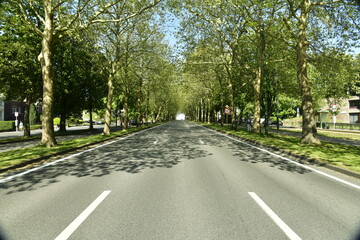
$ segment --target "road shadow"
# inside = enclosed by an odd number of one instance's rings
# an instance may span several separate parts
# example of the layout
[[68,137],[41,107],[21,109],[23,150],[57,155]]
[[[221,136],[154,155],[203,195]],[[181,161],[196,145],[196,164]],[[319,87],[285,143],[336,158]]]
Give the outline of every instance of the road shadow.
[[[266,164],[271,167],[279,169],[279,170],[293,172],[301,174],[310,173],[311,171],[291,162],[281,158],[275,156],[255,148],[244,142],[233,141],[227,141],[228,138],[222,135],[218,134],[211,134],[205,135],[208,130],[204,129],[202,139],[207,145],[215,146],[228,149],[232,151],[236,157],[238,157],[240,161],[255,164]],[[202,131],[199,128],[196,132]]]
[[19,177],[14,178],[10,181],[0,184],[0,189],[7,190],[7,195],[16,192],[33,190],[51,185],[60,181],[60,177],[67,176],[71,176],[80,178],[85,177],[101,177],[116,172],[124,172],[132,174],[137,174],[147,170],[158,168],[171,168],[184,161],[200,158],[204,158],[213,154],[200,147],[202,145],[214,146],[229,149],[240,161],[255,164],[267,164],[271,167],[276,168],[280,170],[303,174],[311,172],[311,171],[285,160],[261,151],[243,143],[230,140],[226,137],[210,131],[200,126],[190,123],[182,121],[178,121],[173,123],[162,125],[154,129],[149,130],[108,145],[94,149],[71,158],[43,168]]
[[197,140],[185,132],[178,125],[178,129],[172,126],[170,130],[165,126],[161,126],[154,130],[150,130],[105,146],[94,149],[71,158],[15,178],[10,181],[0,184],[0,189],[9,191],[5,194],[24,191],[34,190],[40,188],[45,187],[60,181],[60,177],[66,176],[83,177],[101,177],[116,172],[124,172],[132,174],[137,174],[147,169],[162,168],[171,168],[183,161],[209,156],[211,154],[200,149]]

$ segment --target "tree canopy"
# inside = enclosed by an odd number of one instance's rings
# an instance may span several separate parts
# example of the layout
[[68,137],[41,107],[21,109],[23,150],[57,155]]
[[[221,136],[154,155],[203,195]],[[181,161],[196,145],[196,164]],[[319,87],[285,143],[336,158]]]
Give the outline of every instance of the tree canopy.
[[[337,102],[351,94],[359,94],[359,56],[351,52],[360,47],[359,31],[360,15],[359,7],[354,1],[342,0],[319,1],[315,0],[224,0],[210,1],[188,0],[133,0],[125,1],[115,0],[108,2],[92,0],[88,1],[34,0],[18,1],[4,0],[0,9],[0,91],[9,99],[27,101],[27,105],[37,102],[43,106],[42,115],[43,134],[41,142],[50,147],[56,145],[53,122],[54,117],[61,117],[60,129],[65,130],[67,118],[81,115],[82,111],[93,112],[100,111],[104,112],[105,127],[103,133],[109,135],[111,122],[115,118],[121,120],[125,128],[131,119],[137,122],[162,121],[174,119],[177,112],[184,112],[190,120],[225,123],[231,123],[234,128],[244,119],[252,118],[255,133],[261,131],[260,118],[265,118],[265,131],[271,117],[287,118],[296,115],[296,108],[300,109],[303,119],[303,143],[317,143],[316,116],[320,101]],[[168,23],[178,24],[177,40],[181,49],[179,55],[166,40]],[[231,110],[229,116],[224,115],[224,108]]]

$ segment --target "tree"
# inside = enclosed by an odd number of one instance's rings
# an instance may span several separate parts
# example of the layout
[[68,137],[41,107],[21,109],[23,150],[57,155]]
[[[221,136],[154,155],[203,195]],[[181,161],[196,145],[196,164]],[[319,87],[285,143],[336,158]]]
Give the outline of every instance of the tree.
[[56,145],[56,141],[54,133],[53,122],[54,83],[53,58],[54,48],[59,39],[68,33],[80,31],[86,29],[91,25],[98,23],[111,22],[115,22],[124,23],[129,19],[140,14],[150,8],[158,4],[162,0],[146,1],[142,1],[139,7],[128,12],[120,18],[103,19],[104,13],[109,13],[111,7],[118,3],[126,5],[134,3],[131,1],[124,2],[119,0],[110,1],[110,3],[92,0],[81,2],[83,1],[43,0],[40,5],[35,5],[33,1],[29,0],[27,1],[7,1],[15,15],[21,16],[23,22],[32,28],[34,33],[36,33],[42,38],[41,43],[41,51],[38,58],[41,64],[43,83],[43,117],[42,121],[43,129],[41,143],[48,147],[52,147]]
[[[298,1],[292,0],[287,0],[287,8],[292,19],[284,18],[284,21],[289,31],[292,32],[293,38],[296,42],[297,68],[297,77],[301,91],[303,120],[302,133],[302,143],[319,143],[317,135],[314,106],[313,105],[313,98],[311,90],[311,85],[308,78],[308,48],[311,42],[308,40],[309,32],[309,25],[311,25],[312,29],[311,33],[314,40],[319,40],[315,42],[321,42],[321,40],[325,38],[318,33],[325,33],[322,31],[315,31],[321,29],[328,25],[336,24],[337,31],[332,32],[337,34],[341,34],[345,39],[344,43],[349,42],[345,40],[354,33],[353,30],[346,30],[349,29],[356,29],[356,27],[350,27],[351,19],[354,15],[358,20],[358,14],[354,13],[353,8],[350,16],[347,16],[348,11],[345,14],[338,9],[348,10],[349,2],[345,1],[321,1],[302,0]],[[338,24],[339,21],[346,24],[342,26],[344,24]],[[332,35],[325,35],[328,37]]]
[[1,30],[0,39],[0,89],[8,100],[12,100],[25,101],[26,105],[24,113],[24,137],[30,137],[30,106],[40,99],[42,86],[41,77],[40,66],[35,60],[38,52],[41,48],[39,42],[39,36],[33,33],[31,29],[23,25],[15,15],[11,14],[8,3],[4,2],[2,6],[0,14],[2,17],[0,21]]

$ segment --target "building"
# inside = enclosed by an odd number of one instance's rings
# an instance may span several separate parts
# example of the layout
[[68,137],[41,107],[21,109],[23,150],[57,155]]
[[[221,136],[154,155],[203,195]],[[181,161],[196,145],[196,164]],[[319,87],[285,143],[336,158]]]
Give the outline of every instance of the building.
[[22,121],[23,123],[24,119],[25,102],[12,101],[8,101],[10,102],[5,102],[4,107],[4,119],[5,121],[9,121],[16,120],[16,112],[17,114],[17,118],[19,122]]
[[360,123],[360,96],[354,96],[350,98],[348,102],[349,102],[349,123]]
[[[339,123],[360,123],[360,96],[349,96],[348,98],[343,100],[339,103],[337,104],[329,105],[326,100],[324,100],[321,108],[318,112],[319,117],[318,121],[321,122],[334,122],[334,120]],[[334,119],[334,115],[336,118]]]

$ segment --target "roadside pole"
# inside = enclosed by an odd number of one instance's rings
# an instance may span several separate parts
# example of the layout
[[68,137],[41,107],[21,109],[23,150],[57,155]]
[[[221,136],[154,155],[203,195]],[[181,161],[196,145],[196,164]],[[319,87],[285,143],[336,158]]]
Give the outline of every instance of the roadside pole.
[[15,125],[15,129],[17,133],[18,130],[18,112],[15,112],[15,118],[16,116]]

